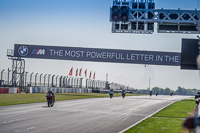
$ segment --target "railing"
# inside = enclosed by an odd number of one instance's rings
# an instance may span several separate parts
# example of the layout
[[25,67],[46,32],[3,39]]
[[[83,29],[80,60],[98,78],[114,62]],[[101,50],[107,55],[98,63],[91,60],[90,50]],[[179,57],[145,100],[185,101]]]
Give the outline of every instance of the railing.
[[147,3],[151,2],[155,2],[155,0],[113,0],[114,4],[116,2],[146,2]]
[[7,56],[9,57],[13,57],[14,55],[14,50],[10,49],[8,49],[7,52]]

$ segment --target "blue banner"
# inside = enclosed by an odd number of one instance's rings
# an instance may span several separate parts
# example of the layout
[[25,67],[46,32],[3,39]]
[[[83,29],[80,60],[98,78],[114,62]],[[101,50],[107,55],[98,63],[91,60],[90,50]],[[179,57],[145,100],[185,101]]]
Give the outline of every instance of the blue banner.
[[146,51],[126,50],[108,49],[87,48],[75,47],[66,47],[52,46],[32,45],[19,44],[15,44],[14,52],[14,56],[17,57],[28,58],[49,59],[64,60],[85,61],[100,62],[121,63],[141,64],[160,65],[180,66],[180,59],[181,55],[180,53],[170,52],[166,52]]

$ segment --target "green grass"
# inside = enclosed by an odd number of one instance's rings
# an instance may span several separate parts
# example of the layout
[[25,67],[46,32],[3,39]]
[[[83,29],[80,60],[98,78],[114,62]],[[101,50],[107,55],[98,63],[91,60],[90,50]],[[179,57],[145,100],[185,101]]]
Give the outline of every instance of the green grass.
[[182,122],[183,124],[184,118],[188,117],[189,113],[191,113],[195,107],[195,99],[187,99],[175,103],[166,108],[152,116],[152,117],[147,119],[141,123],[137,125],[125,132],[126,133],[183,133]]
[[182,119],[172,118],[150,118],[144,121],[140,124],[137,125],[133,128],[132,128],[126,132],[124,133],[182,133],[182,129],[180,125],[181,125],[183,121]]
[[185,99],[187,100],[183,100],[175,103],[169,106],[161,111],[154,115],[154,117],[165,117],[180,118],[186,118],[188,115],[188,113],[192,112],[192,111],[194,108],[196,104],[195,101],[195,99]]
[[[46,94],[25,94],[19,93],[21,94],[0,94],[0,106],[14,105],[23,104],[33,103],[46,102]],[[70,93],[67,93],[63,94],[55,94],[56,98],[56,101],[70,100],[77,99],[94,98],[100,98],[107,97],[110,95],[106,94],[88,93],[82,94]],[[127,94],[127,96],[138,96],[138,94]],[[114,97],[121,96],[121,94],[114,94]]]

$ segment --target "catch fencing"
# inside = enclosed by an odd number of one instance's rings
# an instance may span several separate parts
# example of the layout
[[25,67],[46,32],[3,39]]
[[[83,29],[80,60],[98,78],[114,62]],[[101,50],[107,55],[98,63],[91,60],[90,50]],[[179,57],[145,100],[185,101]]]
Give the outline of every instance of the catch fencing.
[[[19,75],[16,77],[13,72],[9,69],[8,70],[2,69],[4,70],[0,70],[0,87],[12,87],[19,88],[21,92],[22,90],[28,93],[31,87],[33,91],[34,89],[32,88],[41,88],[40,90],[44,90],[42,88],[61,88],[72,89],[76,92],[76,89],[81,89],[81,91],[77,91],[78,92],[90,92],[91,89],[93,93],[94,92],[98,92],[100,93],[104,91],[102,90],[111,90],[109,89],[118,90],[125,90],[135,92],[135,89],[128,86],[112,82],[113,83],[108,83],[108,81],[96,80],[88,78],[80,77],[76,77],[57,75],[53,74],[35,73],[26,72],[21,75]],[[88,91],[83,91],[84,88],[88,89]],[[13,80],[13,79],[17,79],[18,80]],[[72,92],[70,91],[65,91],[68,92]]]

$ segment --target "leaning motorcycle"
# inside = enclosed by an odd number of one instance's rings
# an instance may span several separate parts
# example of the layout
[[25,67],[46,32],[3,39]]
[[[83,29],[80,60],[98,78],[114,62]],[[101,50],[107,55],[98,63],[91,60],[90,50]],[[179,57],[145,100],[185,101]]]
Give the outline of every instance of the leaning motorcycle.
[[48,93],[46,96],[47,100],[47,104],[49,108],[50,106],[53,107],[55,100],[54,102],[54,98],[53,95]]

